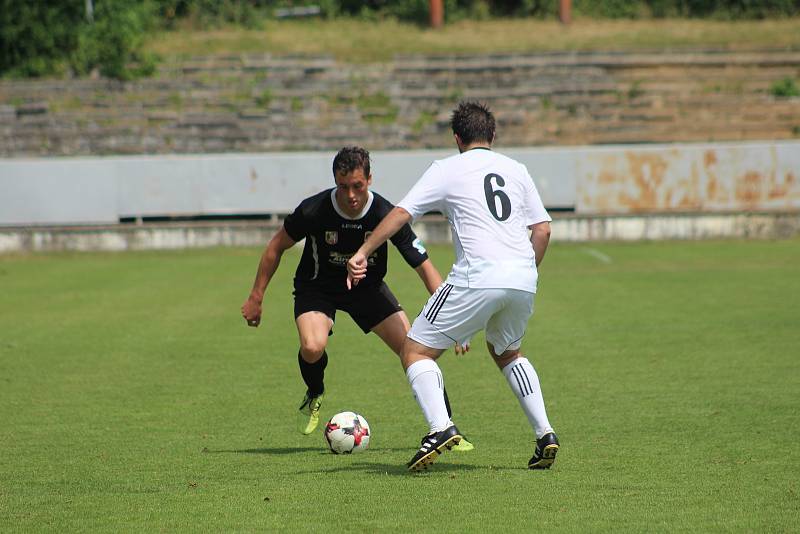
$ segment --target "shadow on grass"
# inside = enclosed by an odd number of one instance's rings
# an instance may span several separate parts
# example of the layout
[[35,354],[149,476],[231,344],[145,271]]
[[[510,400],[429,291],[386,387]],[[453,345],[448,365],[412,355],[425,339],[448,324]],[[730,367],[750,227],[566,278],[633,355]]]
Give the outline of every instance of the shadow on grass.
[[245,449],[223,450],[217,450],[203,449],[202,452],[208,454],[261,454],[276,455],[299,454],[312,452],[316,452],[320,454],[329,454],[328,451],[319,447],[276,447],[274,448],[257,448]]
[[459,464],[437,463],[426,471],[416,472],[410,472],[405,465],[401,464],[373,463],[369,462],[355,462],[327,469],[318,469],[294,472],[296,475],[325,473],[330,474],[342,472],[347,472],[360,471],[368,474],[381,475],[408,476],[416,476],[420,477],[433,476],[437,474],[455,474],[459,472],[463,472],[481,470],[485,470],[486,466],[480,466],[465,464]]
[[[379,475],[410,476],[424,477],[439,474],[446,474],[451,475],[463,472],[482,470],[517,470],[515,469],[492,466],[457,463],[438,462],[427,471],[415,472],[409,472],[406,466],[401,463],[383,463],[360,461],[353,462],[325,469],[316,468],[312,470],[296,471],[295,475],[328,473],[329,474],[359,471],[370,474]],[[334,456],[327,450],[316,447],[276,447],[271,448],[229,449],[219,450],[203,449],[201,453],[210,454],[252,454],[281,455],[315,453],[322,455]]]
[[[262,448],[236,449],[226,449],[214,450],[205,448],[200,452],[208,454],[258,454],[277,455],[298,454],[316,452],[323,455],[331,455],[331,452],[323,446],[315,446],[313,447],[284,447]],[[372,447],[369,452],[377,451],[390,452],[394,449],[383,449],[379,447]],[[413,449],[409,449],[409,454],[413,454]]]

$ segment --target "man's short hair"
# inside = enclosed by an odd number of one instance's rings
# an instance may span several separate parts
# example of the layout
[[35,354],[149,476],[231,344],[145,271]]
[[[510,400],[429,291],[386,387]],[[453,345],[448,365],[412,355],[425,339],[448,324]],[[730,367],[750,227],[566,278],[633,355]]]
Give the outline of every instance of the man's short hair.
[[357,169],[362,169],[366,178],[370,177],[370,158],[369,153],[366,149],[356,146],[347,146],[340,149],[333,161],[333,171],[334,177],[340,174],[346,175]]
[[477,142],[485,142],[490,143],[494,140],[496,124],[494,116],[488,107],[484,104],[478,102],[466,101],[461,101],[453,112],[451,118],[451,127],[454,134],[458,135],[464,145],[468,145]]

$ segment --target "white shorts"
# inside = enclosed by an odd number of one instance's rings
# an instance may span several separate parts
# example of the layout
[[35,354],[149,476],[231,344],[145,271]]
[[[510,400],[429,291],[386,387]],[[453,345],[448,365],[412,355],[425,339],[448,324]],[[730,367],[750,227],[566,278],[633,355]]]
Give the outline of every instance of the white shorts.
[[486,339],[494,348],[497,355],[509,350],[518,349],[533,311],[534,293],[515,289],[481,289],[458,287],[446,283],[441,285],[431,297],[411,327],[408,337],[430,348],[441,349],[449,348],[456,343],[467,344],[479,330],[485,330]]

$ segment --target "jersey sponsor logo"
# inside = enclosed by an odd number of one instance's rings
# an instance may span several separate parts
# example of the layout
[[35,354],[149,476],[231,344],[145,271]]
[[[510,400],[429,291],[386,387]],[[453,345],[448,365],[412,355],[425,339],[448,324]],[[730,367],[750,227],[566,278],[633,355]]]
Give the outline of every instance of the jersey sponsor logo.
[[413,242],[412,244],[415,249],[421,254],[425,254],[426,252],[426,248],[425,248],[423,243],[420,238],[417,237]]
[[358,230],[363,228],[363,225],[358,223],[342,223],[341,228],[346,229],[354,229]]
[[[352,257],[353,253],[342,253],[334,251],[329,251],[329,255],[328,259],[329,263],[339,266],[344,266],[347,262]],[[373,266],[376,264],[377,258],[377,253],[375,252],[369,256],[368,261],[368,265]]]
[[328,260],[330,264],[339,265],[345,265],[352,255],[347,253],[341,253],[334,251],[330,251]]
[[338,243],[338,232],[336,231],[326,231],[325,234],[325,239],[326,243],[330,245],[334,245]]

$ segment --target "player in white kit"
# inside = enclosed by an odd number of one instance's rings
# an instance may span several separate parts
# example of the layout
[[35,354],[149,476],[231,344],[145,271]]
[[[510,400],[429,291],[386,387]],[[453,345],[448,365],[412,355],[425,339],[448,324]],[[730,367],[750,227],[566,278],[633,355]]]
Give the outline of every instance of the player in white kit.
[[435,360],[454,343],[465,345],[482,328],[485,332],[488,349],[519,401],[536,435],[535,453],[528,463],[529,469],[548,469],[553,463],[560,444],[548,420],[536,371],[519,350],[528,321],[532,313],[538,278],[537,267],[542,261],[549,241],[551,220],[525,166],[490,149],[495,136],[495,120],[487,106],[472,102],[462,102],[452,114],[451,124],[459,154],[433,163],[408,193],[383,220],[348,262],[348,286],[358,283],[366,274],[368,256],[405,224],[430,211],[440,211],[450,222],[456,255],[456,260],[446,280],[431,297],[413,324],[403,348],[401,359],[414,394],[431,429],[422,440],[420,448],[408,464],[410,470],[426,469],[442,453],[461,441],[462,436],[448,416],[443,396],[443,376]]

